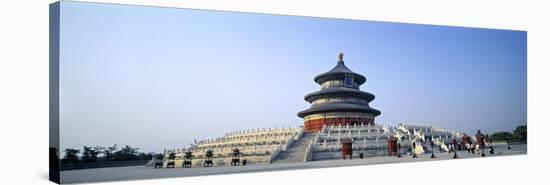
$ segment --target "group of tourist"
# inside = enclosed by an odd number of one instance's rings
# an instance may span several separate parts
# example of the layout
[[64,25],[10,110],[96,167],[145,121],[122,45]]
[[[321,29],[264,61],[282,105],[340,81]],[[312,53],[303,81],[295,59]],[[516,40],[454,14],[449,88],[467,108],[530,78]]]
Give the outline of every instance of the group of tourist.
[[[481,155],[482,153],[480,144],[476,144],[467,142],[462,150],[466,150],[469,154],[475,155],[473,154]],[[456,150],[461,150],[461,148],[460,147],[456,148],[454,144],[451,143],[447,145],[449,149],[447,153],[451,153],[455,151]],[[494,154],[495,152],[494,148],[491,146],[487,146],[489,154]]]
[[467,143],[465,145],[465,149],[466,151],[467,149],[468,153],[474,154],[478,153],[476,154],[480,155],[480,146],[479,144]]

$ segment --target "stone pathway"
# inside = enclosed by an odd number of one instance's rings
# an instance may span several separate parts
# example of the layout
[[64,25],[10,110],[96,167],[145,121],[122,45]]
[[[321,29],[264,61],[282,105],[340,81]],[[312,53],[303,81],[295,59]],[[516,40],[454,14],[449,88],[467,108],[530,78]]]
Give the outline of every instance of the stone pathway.
[[[430,158],[431,153],[421,154],[417,159],[406,155],[401,158],[386,156],[369,157],[364,159],[342,160],[329,160],[305,162],[285,163],[239,166],[224,166],[204,168],[205,167],[192,168],[155,169],[141,166],[123,167],[104,168],[73,170],[61,171],[61,183],[68,183],[100,182],[111,181],[136,180],[182,177],[206,175],[229,174],[251,172],[260,172],[284,170],[291,170],[334,167],[352,166],[363,165],[414,162],[427,161],[452,160],[457,160],[471,158],[476,158],[481,159],[481,156],[469,154],[466,152],[462,151],[457,153],[461,159],[452,159],[453,155],[445,152],[441,153],[436,153],[437,158],[433,159]],[[496,148],[496,154],[492,155],[487,153],[487,158],[500,156],[519,155],[523,155],[527,154],[527,145],[513,145],[511,150],[507,150],[503,147]]]

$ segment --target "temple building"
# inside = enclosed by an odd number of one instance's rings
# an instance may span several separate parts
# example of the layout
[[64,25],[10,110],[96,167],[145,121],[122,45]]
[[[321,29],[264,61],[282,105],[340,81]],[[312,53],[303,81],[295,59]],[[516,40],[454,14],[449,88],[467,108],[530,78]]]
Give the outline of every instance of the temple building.
[[378,110],[370,107],[369,104],[375,97],[373,94],[366,92],[360,90],[360,86],[366,82],[366,77],[352,71],[345,66],[343,58],[343,53],[339,53],[338,58],[337,65],[329,71],[318,75],[314,77],[314,81],[321,86],[321,90],[308,94],[304,98],[307,102],[311,103],[311,107],[297,114],[300,118],[304,118],[304,130],[307,132],[319,132],[324,126],[343,125],[374,125],[375,117],[382,113]]
[[221,137],[217,138],[202,140],[193,144],[188,148],[165,150],[161,159],[152,159],[147,166],[178,167],[186,167],[233,166],[237,160],[249,164],[289,163],[326,160],[361,158],[365,156],[401,156],[401,154],[422,154],[428,151],[433,151],[433,145],[440,151],[449,152],[448,144],[461,138],[464,143],[474,140],[465,134],[426,125],[399,124],[395,127],[382,124],[375,124],[375,117],[382,113],[378,110],[370,107],[369,103],[376,97],[372,94],[360,90],[360,86],[366,82],[366,77],[352,71],[345,66],[342,52],[338,56],[337,65],[329,71],[318,75],[313,80],[321,86],[321,90],[306,95],[305,100],[312,104],[310,108],[298,113],[298,116],[304,119],[304,126],[284,128],[271,128],[242,130],[228,133]]

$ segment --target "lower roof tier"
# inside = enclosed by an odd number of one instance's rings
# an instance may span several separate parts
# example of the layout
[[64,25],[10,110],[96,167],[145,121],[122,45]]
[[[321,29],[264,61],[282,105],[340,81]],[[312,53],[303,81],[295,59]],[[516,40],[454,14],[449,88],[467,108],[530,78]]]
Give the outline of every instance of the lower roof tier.
[[332,88],[327,88],[308,94],[304,97],[305,100],[311,103],[313,101],[320,98],[333,96],[332,97],[342,96],[349,97],[355,97],[364,99],[369,102],[373,100],[375,97],[373,94],[359,90],[351,88],[341,87],[330,87]]
[[373,114],[375,116],[377,116],[381,114],[379,110],[372,108],[367,105],[358,104],[350,103],[327,103],[325,104],[321,104],[314,106],[310,107],[310,108],[300,112],[297,115],[301,118],[303,118],[308,115],[313,114],[319,113],[338,112],[361,112]]

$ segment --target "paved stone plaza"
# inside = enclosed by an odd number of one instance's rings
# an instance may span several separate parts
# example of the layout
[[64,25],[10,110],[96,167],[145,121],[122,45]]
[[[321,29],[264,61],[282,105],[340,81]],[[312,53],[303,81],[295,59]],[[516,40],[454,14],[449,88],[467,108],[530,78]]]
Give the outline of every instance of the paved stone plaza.
[[[189,168],[157,169],[140,166],[103,168],[75,170],[61,171],[61,183],[68,183],[99,182],[109,181],[132,180],[137,180],[161,178],[168,178],[194,176],[207,175],[225,174],[249,172],[261,172],[283,170],[310,169],[313,168],[338,167],[374,164],[397,163],[423,161],[446,160],[452,159],[453,155],[445,152],[443,153],[436,152],[437,158],[433,159],[430,158],[431,153],[421,154],[416,159],[409,155],[405,155],[401,158],[386,156],[382,156],[368,157],[363,159],[355,158],[352,160],[329,160],[305,162],[293,163],[285,163],[258,165],[236,166],[227,166],[203,168],[204,167],[194,168]],[[527,144],[517,145],[512,145],[512,150],[507,150],[505,144],[495,145],[495,154],[491,155],[486,151],[487,157],[503,156],[508,155],[518,155],[527,154]],[[461,159],[470,158],[482,158],[478,155],[470,154],[461,150],[458,154]]]

